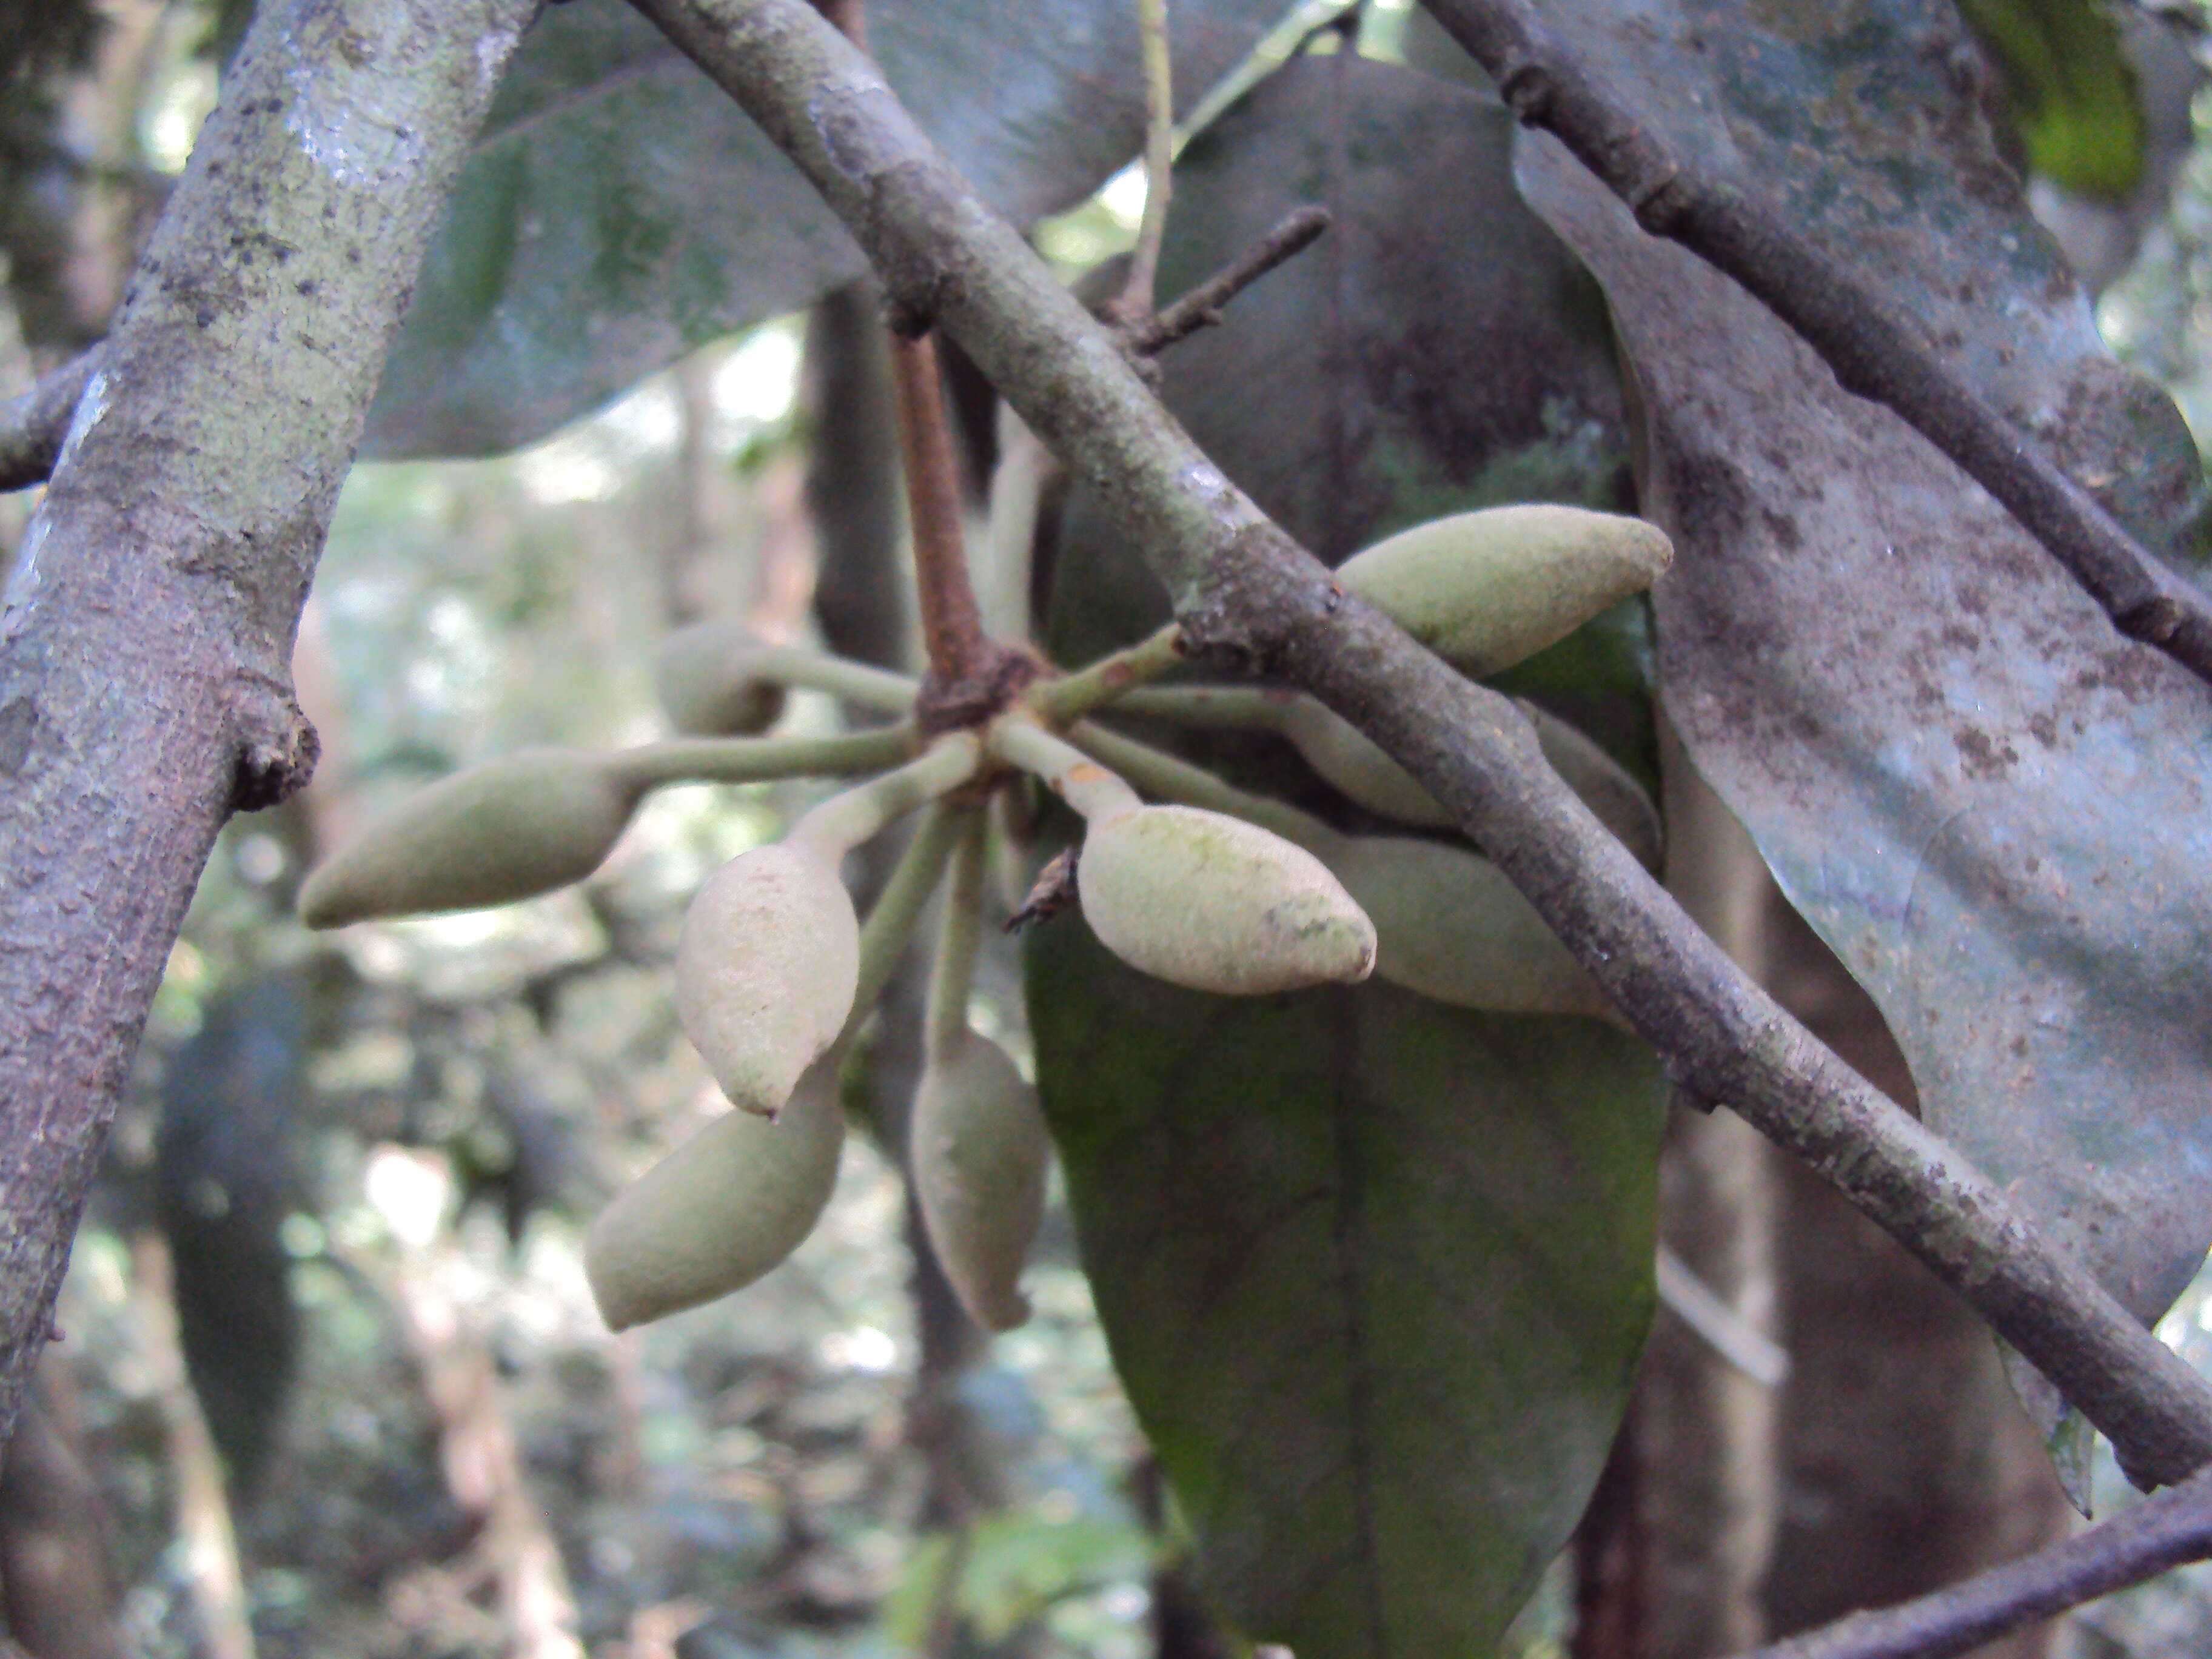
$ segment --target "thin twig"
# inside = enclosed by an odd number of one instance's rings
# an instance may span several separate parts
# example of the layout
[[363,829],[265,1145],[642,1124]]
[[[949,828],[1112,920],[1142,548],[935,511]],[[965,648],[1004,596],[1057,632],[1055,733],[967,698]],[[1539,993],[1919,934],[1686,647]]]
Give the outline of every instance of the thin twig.
[[944,407],[934,342],[927,337],[910,340],[893,333],[890,343],[893,379],[909,510],[920,615],[931,675],[955,684],[976,678],[988,665],[990,653],[969,572],[957,460]]
[[1792,1370],[1789,1353],[1702,1280],[1679,1256],[1662,1243],[1656,1254],[1655,1280],[1659,1301],[1722,1358],[1749,1379],[1769,1389],[1780,1387]]
[[1856,1613],[1830,1626],[1745,1654],[1741,1659],[1950,1659],[2075,1607],[2185,1564],[2212,1558],[2212,1474],[2202,1474],[2059,1544],[1932,1595],[1876,1612]]
[[[889,335],[893,390],[908,500],[918,605],[928,668],[923,711],[925,724],[965,721],[992,710],[1003,698],[1012,654],[991,641],[985,629],[968,566],[959,464],[948,422],[934,343],[927,336],[894,326]],[[868,51],[865,13],[859,0],[822,0],[821,13],[860,52]],[[891,295],[896,311],[901,296]]]
[[932,313],[1079,478],[1090,484],[1165,585],[1191,643],[1311,690],[1411,770],[1518,888],[1664,1061],[1679,1087],[1733,1107],[1800,1157],[1976,1308],[2106,1434],[2138,1482],[2177,1482],[2212,1459],[2212,1388],[2112,1297],[2085,1267],[2040,1235],[1985,1176],[1856,1073],[1732,963],[1546,764],[1531,728],[1509,700],[1462,678],[1352,595],[1231,484],[1149,392],[1131,364],[1012,228],[996,217],[923,135],[878,75],[801,0],[633,0],[791,155],[906,302]]
[[1792,327],[1826,362],[1844,390],[1889,407],[1988,491],[2069,571],[2124,635],[2157,647],[2200,678],[2212,683],[2212,604],[2161,563],[2002,413],[1944,364],[1923,335],[1838,261],[1823,253],[1767,204],[1730,182],[1701,174],[1636,116],[1623,94],[1578,61],[1540,21],[1529,0],[1422,0],[1432,15],[1493,77],[1522,123],[1547,128],[1631,208],[1645,231],[1678,242],[1738,283]]
[[19,490],[46,481],[58,459],[76,409],[103,357],[102,347],[95,345],[40,379],[30,390],[0,405],[0,492]]
[[1172,188],[1173,131],[1173,94],[1167,0],[1137,0],[1146,102],[1145,167],[1147,193],[1123,291],[1111,309],[1115,320],[1133,333],[1142,331],[1153,321],[1157,272]]
[[1222,321],[1222,309],[1235,295],[1311,245],[1331,226],[1331,216],[1325,208],[1307,204],[1293,210],[1261,239],[1212,276],[1178,298],[1131,335],[1130,349],[1140,356],[1153,356],[1191,334]]

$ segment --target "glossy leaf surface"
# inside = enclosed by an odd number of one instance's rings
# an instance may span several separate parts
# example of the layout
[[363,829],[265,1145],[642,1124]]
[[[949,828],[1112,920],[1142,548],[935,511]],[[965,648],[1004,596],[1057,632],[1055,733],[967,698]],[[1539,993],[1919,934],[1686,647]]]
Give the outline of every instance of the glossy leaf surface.
[[[805,180],[731,100],[622,0],[575,0],[548,9],[518,54],[423,270],[371,420],[366,450],[382,458],[492,453],[527,443],[613,397],[693,346],[799,307],[865,271],[863,256]],[[1098,0],[879,0],[867,8],[871,46],[915,117],[998,210],[1021,224],[1077,202],[1138,151],[1144,111],[1133,5]],[[1291,0],[1184,0],[1172,9],[1179,102],[1188,108],[1291,9]]]

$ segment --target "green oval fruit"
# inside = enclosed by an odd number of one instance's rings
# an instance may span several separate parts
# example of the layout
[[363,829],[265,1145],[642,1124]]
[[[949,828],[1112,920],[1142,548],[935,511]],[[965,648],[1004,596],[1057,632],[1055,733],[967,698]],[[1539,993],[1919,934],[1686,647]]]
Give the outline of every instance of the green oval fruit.
[[1521,706],[1530,716],[1547,762],[1612,832],[1649,870],[1659,870],[1662,854],[1662,829],[1656,806],[1638,782],[1595,742],[1576,727],[1525,702]]
[[775,1121],[733,1110],[705,1125],[617,1195],[590,1226],[583,1258],[593,1297],[610,1329],[617,1331],[713,1300],[752,1283],[785,1260],[811,1232],[834,1189],[845,1130],[831,1067],[810,1079]]
[[1335,571],[1338,583],[1378,607],[1432,650],[1474,678],[1494,674],[1550,645],[1620,599],[1649,586],[1671,564],[1672,544],[1655,525],[1633,518],[1547,503],[1495,507],[1419,525],[1353,556]]
[[1452,818],[1417,780],[1370,739],[1323,704],[1301,697],[1286,706],[1281,730],[1316,772],[1346,798],[1375,814],[1419,827],[1449,827]]
[[752,736],[766,731],[781,717],[787,700],[784,687],[752,673],[751,662],[763,643],[747,630],[730,622],[709,619],[673,631],[663,640],[657,653],[654,678],[657,696],[675,732],[696,736]]
[[678,950],[674,997],[681,1025],[733,1104],[748,1112],[773,1116],[789,1097],[802,1073],[837,1037],[854,1005],[859,975],[859,926],[853,904],[834,866],[804,846],[787,842],[755,848],[723,866],[703,884],[687,912]]
[[642,788],[617,776],[601,757],[577,749],[526,749],[464,769],[413,796],[316,868],[301,889],[298,913],[310,927],[328,928],[369,918],[481,908],[531,897],[588,877],[603,861],[629,820]]
[[1470,852],[1415,838],[1350,836],[1331,847],[1329,864],[1348,890],[1374,920],[1379,943],[1376,975],[1441,1003],[1505,1012],[1607,1014],[1611,1006],[1585,971],[1497,867]]
[[1101,943],[1138,969],[1190,988],[1232,994],[1268,994],[1334,981],[1364,979],[1375,965],[1376,930],[1320,860],[1268,831],[1221,814],[1180,805],[1154,805],[1124,812],[1087,829],[1076,878],[1081,908]]
[[917,1092],[911,1129],[913,1180],[929,1236],[963,1306],[981,1328],[994,1331],[1011,1329],[1027,1320],[1030,1308],[1018,1283],[1042,1217],[1049,1139],[1035,1092],[999,1044],[972,1032],[963,1032],[927,1059]]

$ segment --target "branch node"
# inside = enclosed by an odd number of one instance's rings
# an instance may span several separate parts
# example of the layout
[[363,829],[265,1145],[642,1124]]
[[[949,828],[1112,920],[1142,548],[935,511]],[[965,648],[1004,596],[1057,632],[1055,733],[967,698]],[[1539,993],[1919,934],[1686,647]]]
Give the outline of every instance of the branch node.
[[320,737],[296,702],[287,697],[281,709],[265,720],[251,718],[238,757],[232,787],[231,809],[234,812],[252,812],[277,805],[307,787],[320,756]]
[[1517,57],[1498,78],[1498,86],[1501,95],[1522,125],[1534,126],[1542,125],[1555,92],[1555,82],[1546,67],[1531,55]]
[[987,659],[968,674],[949,678],[933,671],[923,681],[915,708],[916,724],[926,736],[981,726],[1013,702],[1042,673],[1040,665],[1030,654],[986,641]]

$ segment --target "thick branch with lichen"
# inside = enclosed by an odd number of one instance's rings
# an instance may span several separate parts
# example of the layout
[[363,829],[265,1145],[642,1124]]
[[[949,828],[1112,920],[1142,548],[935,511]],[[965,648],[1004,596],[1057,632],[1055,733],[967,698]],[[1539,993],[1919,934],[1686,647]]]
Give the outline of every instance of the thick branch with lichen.
[[59,456],[73,413],[102,360],[102,347],[94,346],[42,377],[31,389],[0,405],[0,491],[13,491],[42,483],[50,476]]
[[1792,327],[1822,356],[1846,391],[1883,404],[1906,421],[1991,495],[2063,564],[2125,635],[2161,650],[2202,678],[2212,683],[2212,603],[2165,568],[2005,415],[1944,365],[1929,343],[1851,272],[1820,250],[1772,207],[1732,182],[1700,173],[1635,115],[1631,100],[1579,61],[1543,23],[1530,0],[1422,0],[1433,18],[1492,75],[1522,122],[1549,130],[1632,209],[1645,231],[1675,240],[1737,282]]
[[270,805],[306,780],[316,744],[291,696],[290,653],[307,586],[417,267],[507,56],[537,9],[535,0],[358,0],[338,13],[313,0],[262,6],[81,398],[53,393],[76,408],[70,445],[28,528],[0,623],[0,1429],[12,1418],[21,1380],[43,1346],[71,1236],[164,963],[216,834],[233,810]]
[[1810,1164],[1972,1304],[2108,1434],[2138,1480],[2173,1482],[2212,1459],[2212,1389],[2120,1307],[2085,1269],[2042,1239],[1984,1176],[1852,1072],[1738,970],[1546,766],[1528,722],[1510,701],[1463,679],[1356,599],[1227,480],[1154,399],[1103,329],[1083,313],[1012,228],[996,218],[917,129],[880,77],[801,0],[634,0],[790,154],[864,246],[902,305],[953,334],[1034,429],[1089,483],[1166,583],[1189,643],[1310,689],[1405,763],[1534,905],[1688,1090],[1727,1103]]

